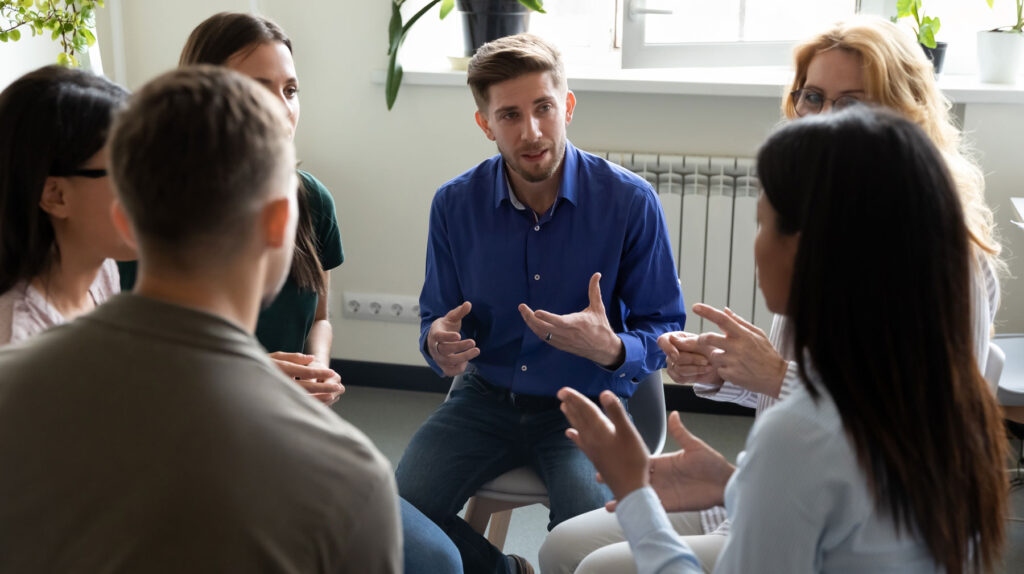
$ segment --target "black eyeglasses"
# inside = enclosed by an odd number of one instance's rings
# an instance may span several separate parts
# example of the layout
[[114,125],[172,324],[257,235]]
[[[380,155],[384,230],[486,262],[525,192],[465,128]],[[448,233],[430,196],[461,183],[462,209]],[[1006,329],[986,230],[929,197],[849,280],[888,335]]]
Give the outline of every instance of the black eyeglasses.
[[851,95],[844,95],[834,99],[825,98],[822,93],[811,89],[803,88],[791,92],[791,97],[794,103],[795,110],[798,116],[813,115],[821,112],[826,102],[832,102],[832,110],[837,111],[862,103],[858,97]]
[[105,177],[108,175],[108,170],[104,168],[96,168],[94,169],[80,169],[72,170],[68,172],[60,174],[52,174],[54,175],[66,177],[78,176],[93,179],[97,179]]

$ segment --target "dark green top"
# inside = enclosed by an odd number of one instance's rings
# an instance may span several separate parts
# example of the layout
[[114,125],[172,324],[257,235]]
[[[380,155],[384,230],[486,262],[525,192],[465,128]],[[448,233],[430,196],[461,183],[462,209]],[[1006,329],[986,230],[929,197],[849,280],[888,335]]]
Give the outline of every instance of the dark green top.
[[[299,288],[294,275],[289,275],[285,284],[271,305],[260,313],[255,336],[268,351],[304,352],[305,342],[315,317],[318,300],[317,292]],[[299,170],[298,174],[307,192],[308,204],[317,244],[318,255],[324,270],[330,270],[340,265],[345,260],[333,198],[323,184],[309,173]],[[131,290],[136,280],[137,266],[135,262],[118,262],[122,292]]]

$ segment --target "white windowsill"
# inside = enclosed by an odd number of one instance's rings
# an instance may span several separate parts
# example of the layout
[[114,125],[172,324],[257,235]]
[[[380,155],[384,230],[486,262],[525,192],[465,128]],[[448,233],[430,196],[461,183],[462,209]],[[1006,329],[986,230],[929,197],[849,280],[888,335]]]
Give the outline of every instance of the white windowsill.
[[[578,68],[569,74],[569,85],[574,91],[655,94],[779,98],[789,85],[792,72],[786,68],[699,68],[677,69],[594,69]],[[1015,85],[983,84],[975,76],[943,74],[939,81],[940,88],[955,103],[1024,104],[1024,77]],[[451,86],[465,88],[466,76],[465,71],[406,69],[403,74],[403,85]],[[376,70],[373,74],[373,83],[384,84],[384,70]]]

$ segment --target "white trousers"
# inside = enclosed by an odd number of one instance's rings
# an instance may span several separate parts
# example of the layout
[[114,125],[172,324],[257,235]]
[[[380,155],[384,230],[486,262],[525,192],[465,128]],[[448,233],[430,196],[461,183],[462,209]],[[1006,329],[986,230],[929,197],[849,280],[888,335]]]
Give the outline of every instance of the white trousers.
[[[540,571],[545,574],[636,574],[636,568],[630,548],[616,517],[602,508],[579,515],[556,526],[547,536],[539,552]],[[694,551],[701,563],[705,573],[710,573],[713,569],[718,556],[727,539],[724,535],[704,534],[699,512],[668,513],[669,519],[674,529]]]

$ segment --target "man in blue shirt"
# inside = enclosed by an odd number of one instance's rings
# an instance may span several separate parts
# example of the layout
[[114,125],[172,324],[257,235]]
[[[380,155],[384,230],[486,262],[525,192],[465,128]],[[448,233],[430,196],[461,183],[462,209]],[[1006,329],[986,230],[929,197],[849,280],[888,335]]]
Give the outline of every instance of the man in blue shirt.
[[573,147],[565,138],[575,105],[557,49],[533,35],[518,35],[497,40],[480,48],[470,64],[467,78],[477,104],[476,123],[496,145],[501,153],[445,184],[436,194],[431,208],[425,280],[421,296],[421,350],[434,371],[447,376],[461,375],[463,383],[415,434],[396,472],[400,494],[446,530],[461,551],[466,572],[532,572],[522,558],[503,555],[456,515],[469,497],[486,482],[513,468],[530,464],[546,484],[551,504],[550,528],[571,517],[599,507],[612,498],[607,488],[594,480],[594,467],[563,434],[569,425],[554,394],[567,385],[594,399],[608,389],[626,401],[641,378],[665,365],[656,341],[660,334],[682,328],[685,312],[663,214],[651,185],[635,174]]

